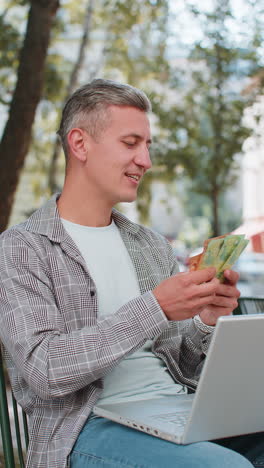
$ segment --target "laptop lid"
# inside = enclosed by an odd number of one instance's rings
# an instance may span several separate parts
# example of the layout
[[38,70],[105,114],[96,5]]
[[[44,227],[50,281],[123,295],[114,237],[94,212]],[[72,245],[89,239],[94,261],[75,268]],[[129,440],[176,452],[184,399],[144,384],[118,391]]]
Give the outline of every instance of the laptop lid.
[[[99,406],[94,408],[95,414],[175,442],[184,444],[260,431],[264,431],[264,415],[263,392],[264,378],[261,366],[264,355],[264,315],[250,315],[219,317],[200,378],[196,393],[192,395],[182,395],[167,397],[157,400],[144,400],[132,402]],[[176,413],[183,410],[190,405],[189,416],[185,427],[179,430],[173,422]]]
[[227,316],[219,318],[201,375],[192,407],[190,420],[187,424],[182,442],[187,443],[202,440],[206,440],[262,431],[264,430],[264,374],[262,368],[262,364],[264,357],[264,315],[257,314],[253,315]]

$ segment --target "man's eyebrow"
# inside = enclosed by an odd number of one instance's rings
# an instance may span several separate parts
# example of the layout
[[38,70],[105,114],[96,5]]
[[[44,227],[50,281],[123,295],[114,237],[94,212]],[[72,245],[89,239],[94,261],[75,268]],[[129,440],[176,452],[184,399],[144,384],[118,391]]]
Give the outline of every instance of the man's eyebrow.
[[[143,139],[142,135],[134,133],[131,133],[123,135],[122,134],[121,138],[126,138],[133,137],[139,140],[143,140]],[[147,143],[151,144],[152,143],[152,139],[151,138],[147,140]]]

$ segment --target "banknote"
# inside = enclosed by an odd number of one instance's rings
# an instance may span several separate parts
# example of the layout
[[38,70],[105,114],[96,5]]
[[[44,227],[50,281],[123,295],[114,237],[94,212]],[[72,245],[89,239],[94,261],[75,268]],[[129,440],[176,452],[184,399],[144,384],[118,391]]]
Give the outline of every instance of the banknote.
[[222,283],[224,280],[224,270],[232,268],[232,267],[248,244],[249,240],[245,238],[245,234],[237,235],[227,234],[219,237],[208,239],[204,242],[204,249],[200,254],[189,258],[189,268],[191,271],[198,270],[211,266],[216,267],[216,275]]

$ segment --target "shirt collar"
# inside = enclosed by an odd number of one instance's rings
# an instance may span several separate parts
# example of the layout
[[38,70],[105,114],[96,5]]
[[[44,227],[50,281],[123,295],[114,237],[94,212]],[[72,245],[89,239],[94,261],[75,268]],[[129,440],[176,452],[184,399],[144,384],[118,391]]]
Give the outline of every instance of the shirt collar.
[[[60,193],[56,193],[43,207],[33,213],[30,217],[25,223],[25,229],[31,232],[34,232],[46,236],[51,240],[58,243],[62,242],[67,236],[67,234],[60,219],[60,217],[56,202],[60,195]],[[135,234],[140,230],[140,226],[130,221],[127,217],[120,213],[117,209],[112,209],[112,216],[115,222],[119,229],[123,229],[130,232],[130,233]]]

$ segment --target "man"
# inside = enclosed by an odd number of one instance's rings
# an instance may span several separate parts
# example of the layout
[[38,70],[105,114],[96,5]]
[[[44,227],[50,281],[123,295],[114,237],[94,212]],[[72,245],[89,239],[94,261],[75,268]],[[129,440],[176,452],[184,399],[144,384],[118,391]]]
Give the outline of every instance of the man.
[[8,230],[1,235],[0,298],[1,309],[0,334],[15,397],[29,416],[30,438],[26,468],[145,467],[221,467],[246,468],[252,466],[248,460],[235,452],[210,442],[179,446],[94,416],[91,411],[97,401],[131,401],[139,398],[181,393],[195,388],[217,318],[231,313],[236,306],[239,293],[236,287],[238,276],[234,271],[225,271],[226,284],[219,284],[213,268],[191,273],[179,273],[171,247],[163,237],[130,221],[112,207],[120,202],[131,202],[136,199],[138,186],[144,174],[151,166],[149,151],[151,137],[148,116],[150,104],[146,96],[135,88],[105,80],[96,80],[74,92],[64,108],[59,132],[66,157],[66,175],[62,193],[53,197],[43,208],[37,211],[25,222]]

